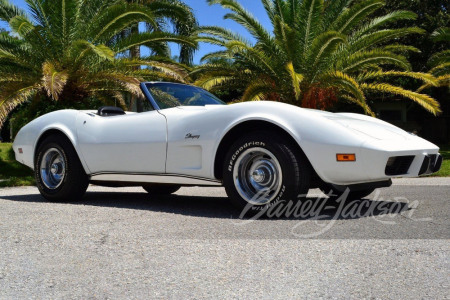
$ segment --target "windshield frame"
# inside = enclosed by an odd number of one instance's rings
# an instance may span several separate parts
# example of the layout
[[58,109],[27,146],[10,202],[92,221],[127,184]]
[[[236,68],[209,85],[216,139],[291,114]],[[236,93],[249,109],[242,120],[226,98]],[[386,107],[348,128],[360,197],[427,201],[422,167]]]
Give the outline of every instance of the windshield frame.
[[[211,94],[213,97],[222,102],[223,103],[213,104],[210,105],[226,105],[226,103],[221,100],[217,97],[209,92],[196,86],[189,85],[185,84],[169,82],[159,81],[155,81],[157,82],[142,82],[140,85],[143,92],[145,96],[150,102],[151,104],[155,110],[160,110],[169,109],[167,108],[160,108],[157,102],[152,95],[149,89],[152,85],[156,85],[163,84],[172,85],[185,86],[195,88],[203,91],[208,94]],[[184,107],[184,106],[180,104],[179,106],[171,107],[170,108],[180,107]]]

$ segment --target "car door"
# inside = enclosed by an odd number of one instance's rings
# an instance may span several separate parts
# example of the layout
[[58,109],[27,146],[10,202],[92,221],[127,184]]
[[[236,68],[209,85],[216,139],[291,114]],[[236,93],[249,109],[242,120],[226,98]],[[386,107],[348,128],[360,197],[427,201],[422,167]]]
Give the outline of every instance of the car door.
[[140,84],[144,93],[151,102],[167,120],[167,143],[166,174],[177,175],[214,179],[213,168],[214,153],[220,128],[223,128],[216,122],[224,122],[224,116],[220,113],[220,109],[226,107],[225,103],[210,93],[197,87],[175,83],[159,82],[151,82]]
[[157,111],[150,111],[139,113],[128,113],[125,115],[120,115],[104,117],[91,113],[86,113],[82,118],[78,118],[77,131],[82,155],[91,173],[91,174],[106,173],[131,174],[160,174],[165,172],[167,131],[165,117]]

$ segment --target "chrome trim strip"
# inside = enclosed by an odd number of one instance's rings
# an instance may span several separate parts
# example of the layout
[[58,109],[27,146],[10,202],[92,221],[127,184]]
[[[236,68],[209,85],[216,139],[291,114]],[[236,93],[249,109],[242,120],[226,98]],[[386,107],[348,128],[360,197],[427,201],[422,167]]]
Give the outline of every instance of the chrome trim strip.
[[135,173],[122,174],[118,173],[95,173],[97,174],[92,174],[90,180],[95,181],[107,181],[126,182],[159,183],[175,184],[188,185],[199,185],[216,186],[220,186],[223,184],[219,181],[205,178],[197,177],[175,174],[157,174]]

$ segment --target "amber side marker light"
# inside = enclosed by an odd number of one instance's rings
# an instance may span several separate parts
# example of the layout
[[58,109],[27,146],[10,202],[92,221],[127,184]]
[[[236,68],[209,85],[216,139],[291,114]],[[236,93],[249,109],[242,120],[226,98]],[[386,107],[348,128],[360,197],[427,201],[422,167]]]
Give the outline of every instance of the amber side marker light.
[[356,161],[356,157],[355,154],[337,154],[336,157],[337,157],[337,161],[344,162],[352,161]]

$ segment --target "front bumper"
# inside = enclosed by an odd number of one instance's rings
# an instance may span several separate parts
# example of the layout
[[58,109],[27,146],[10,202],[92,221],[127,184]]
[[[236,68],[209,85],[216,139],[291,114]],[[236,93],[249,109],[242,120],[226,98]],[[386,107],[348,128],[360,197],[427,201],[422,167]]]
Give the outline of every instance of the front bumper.
[[[442,158],[439,154],[439,148],[435,145],[418,137],[410,137],[409,139],[397,140],[375,141],[367,141],[359,147],[353,147],[337,146],[321,148],[321,161],[316,161],[313,165],[320,178],[325,182],[345,186],[363,183],[379,182],[386,181],[395,177],[416,177],[436,172],[440,169],[442,162]],[[336,153],[356,153],[356,161],[352,162],[337,162],[335,157]]]

